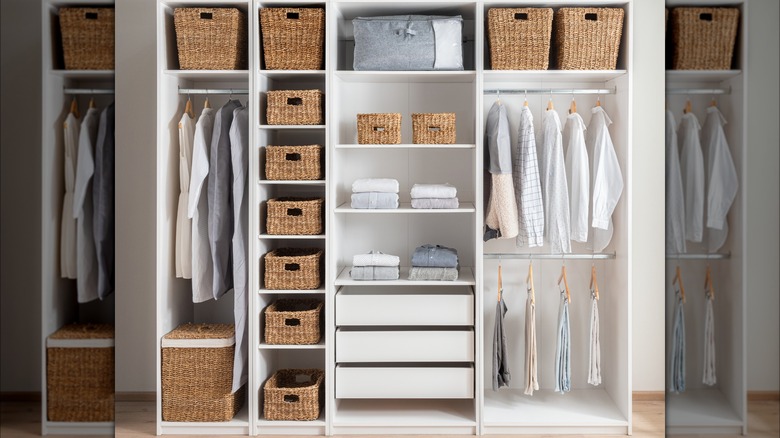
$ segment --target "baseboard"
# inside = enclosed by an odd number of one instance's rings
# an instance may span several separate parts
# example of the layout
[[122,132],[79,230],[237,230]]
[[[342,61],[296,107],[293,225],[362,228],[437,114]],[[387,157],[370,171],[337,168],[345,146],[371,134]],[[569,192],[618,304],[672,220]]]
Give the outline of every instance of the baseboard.
[[749,401],[780,401],[780,391],[748,391],[747,397]]
[[632,395],[633,401],[637,402],[661,402],[665,401],[665,392],[661,391],[634,391]]
[[117,392],[115,395],[115,401],[120,402],[156,402],[156,392]]
[[5,402],[41,402],[41,392],[0,392],[0,401]]

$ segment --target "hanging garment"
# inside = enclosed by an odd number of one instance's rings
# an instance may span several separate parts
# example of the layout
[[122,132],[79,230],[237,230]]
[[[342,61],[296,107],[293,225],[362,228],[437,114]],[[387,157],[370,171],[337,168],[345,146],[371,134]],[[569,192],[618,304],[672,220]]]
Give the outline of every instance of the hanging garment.
[[704,359],[702,383],[711,386],[717,384],[716,373],[715,340],[714,325],[713,304],[711,299],[706,298],[705,319],[704,342]]
[[233,119],[233,111],[242,106],[238,100],[230,100],[218,110],[215,117],[211,143],[208,176],[208,232],[213,268],[213,276],[212,291],[214,299],[218,299],[233,287],[232,266],[232,252],[231,243],[233,232],[233,212],[231,160],[229,130]]
[[76,222],[72,214],[76,168],[77,150],[79,138],[79,120],[73,112],[69,112],[63,124],[64,156],[64,186],[65,190],[61,214],[60,239],[60,269],[62,278],[77,279]]
[[115,150],[114,136],[115,116],[114,102],[101,112],[95,155],[95,167],[93,179],[93,230],[98,268],[98,295],[101,300],[114,292],[115,254],[115,204],[114,200]]
[[499,280],[499,297],[497,302],[493,337],[492,387],[495,391],[504,386],[508,386],[511,380],[511,374],[509,370],[507,342],[506,333],[504,327],[504,318],[508,310],[502,296],[502,286]]
[[673,114],[670,110],[666,110],[665,140],[666,148],[666,252],[672,254],[686,253],[685,232],[685,204],[683,192],[683,186],[677,141],[676,122]]
[[509,123],[507,118],[505,106],[496,101],[492,106],[488,113],[486,125],[486,144],[485,153],[489,156],[485,163],[491,175],[491,190],[487,205],[485,224],[486,230],[483,240],[487,241],[494,238],[515,238],[518,234],[518,214],[512,174],[511,139],[509,133]]
[[517,148],[514,155],[513,168],[513,177],[519,221],[519,232],[516,241],[516,246],[538,247],[543,245],[544,238],[545,214],[542,196],[532,113],[528,107],[524,106],[521,112]]
[[555,370],[555,392],[565,393],[571,391],[571,351],[570,336],[569,313],[568,301],[566,297],[566,293],[562,290],[561,295],[561,303],[559,309],[556,343]]
[[570,218],[571,240],[587,243],[589,226],[588,221],[589,211],[590,181],[589,162],[585,139],[585,125],[581,116],[577,112],[567,115],[563,133],[563,143],[566,147],[565,163],[569,197],[570,201]]
[[195,124],[194,120],[185,112],[178,125],[179,141],[179,168],[180,190],[177,211],[177,222],[175,240],[175,265],[176,277],[188,279],[192,278],[192,223],[188,216],[189,187],[190,183]]
[[608,128],[612,121],[601,106],[594,106],[592,110],[592,115],[588,129],[587,142],[592,151],[592,224],[593,230],[592,235],[593,250],[599,252],[605,249],[611,240],[613,233],[612,215],[622,194],[624,186],[622,172]]
[[213,267],[208,236],[208,202],[206,189],[209,170],[209,162],[210,142],[212,135],[215,111],[211,108],[204,108],[196,124],[193,145],[193,154],[188,209],[188,217],[192,219],[192,299],[194,303],[200,303],[213,298]]
[[685,209],[685,236],[688,241],[701,242],[703,233],[704,189],[704,165],[699,136],[700,126],[698,120],[694,114],[690,112],[683,115],[678,130],[678,134],[681,144],[681,174],[683,182]]
[[537,341],[536,332],[535,309],[535,304],[533,301],[531,289],[529,288],[526,302],[525,325],[525,387],[524,394],[532,396],[534,391],[539,389],[537,371],[538,360],[537,357]]
[[552,253],[571,253],[570,234],[570,220],[568,186],[562,146],[561,125],[557,112],[553,110],[546,110],[542,126],[542,139],[539,154],[542,197],[544,201],[545,222],[544,227],[546,240]]
[[670,391],[676,393],[685,391],[685,327],[683,302],[678,291],[676,297],[676,303],[674,311],[672,338],[672,346],[670,366]]
[[726,122],[723,116],[716,106],[709,106],[707,110],[707,114],[701,134],[702,144],[708,155],[707,208],[708,249],[713,252],[718,250],[724,244],[728,234],[727,214],[736,196],[738,188],[738,178],[723,127]]
[[77,277],[77,300],[81,303],[89,302],[98,298],[97,287],[97,279],[98,273],[93,226],[93,201],[92,180],[94,172],[94,150],[96,146],[100,113],[96,108],[89,108],[84,116],[80,127],[77,158],[77,164],[72,211],[72,215],[76,220],[77,229],[76,242]]
[[234,110],[232,123],[229,131],[230,140],[232,168],[232,179],[234,231],[232,236],[234,296],[234,316],[236,340],[234,358],[233,385],[233,392],[237,391],[247,382],[248,352],[248,296],[247,292],[248,280],[248,238],[249,234],[248,219],[248,157],[249,141],[248,126],[249,112],[247,107],[241,107]]
[[601,376],[600,369],[601,365],[600,344],[600,331],[599,322],[598,302],[593,291],[591,291],[591,309],[590,332],[589,357],[588,378],[587,382],[592,385],[597,386],[601,384]]

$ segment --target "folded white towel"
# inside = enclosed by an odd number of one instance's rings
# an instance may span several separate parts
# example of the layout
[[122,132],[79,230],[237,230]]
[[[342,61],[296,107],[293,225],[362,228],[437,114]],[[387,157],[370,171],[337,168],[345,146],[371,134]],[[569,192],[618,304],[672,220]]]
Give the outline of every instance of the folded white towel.
[[414,184],[411,190],[411,198],[453,198],[457,197],[457,189],[453,186],[447,183],[443,184]]
[[386,254],[373,250],[366,254],[357,254],[353,256],[353,266],[357,267],[368,266],[396,267],[400,265],[400,258],[397,256]]
[[352,187],[352,192],[355,193],[373,192],[388,193],[399,193],[399,184],[396,179],[384,178],[367,178],[365,179],[358,179],[353,182]]

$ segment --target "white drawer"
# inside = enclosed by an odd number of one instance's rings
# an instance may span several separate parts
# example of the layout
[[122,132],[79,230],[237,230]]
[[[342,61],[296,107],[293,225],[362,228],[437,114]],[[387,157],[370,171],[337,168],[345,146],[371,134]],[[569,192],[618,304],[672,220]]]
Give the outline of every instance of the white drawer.
[[371,399],[375,398],[394,399],[466,399],[474,397],[474,374],[472,366],[442,367],[355,367],[338,365],[336,369],[336,398]]
[[348,331],[339,329],[336,334],[336,361],[341,363],[354,362],[474,362],[474,334],[472,330],[425,331],[421,330],[381,331]]
[[367,289],[344,288],[336,294],[336,325],[342,326],[474,326],[474,298],[470,287],[432,287],[416,288],[412,291],[389,287],[378,287]]

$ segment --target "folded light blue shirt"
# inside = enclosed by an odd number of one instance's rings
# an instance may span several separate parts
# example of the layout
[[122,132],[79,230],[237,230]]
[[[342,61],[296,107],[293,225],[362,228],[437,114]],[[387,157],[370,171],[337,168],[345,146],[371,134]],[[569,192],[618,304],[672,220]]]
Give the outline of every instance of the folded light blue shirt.
[[419,267],[431,267],[454,268],[458,267],[458,255],[455,249],[439,245],[426,244],[416,248],[412,256],[411,262],[412,266]]

